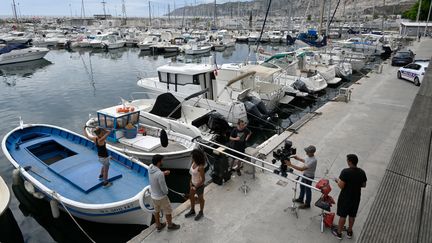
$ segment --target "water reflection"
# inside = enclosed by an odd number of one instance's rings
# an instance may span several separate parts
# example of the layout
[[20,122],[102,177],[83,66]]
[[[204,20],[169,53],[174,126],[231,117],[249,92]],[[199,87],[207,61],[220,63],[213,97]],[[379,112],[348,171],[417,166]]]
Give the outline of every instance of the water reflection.
[[43,70],[45,67],[52,64],[53,63],[45,59],[40,59],[38,60],[31,61],[20,63],[10,64],[4,65],[0,65],[0,76],[8,77],[17,76],[27,78],[31,78],[33,74],[37,71]]
[[123,54],[127,51],[128,51],[128,48],[122,47],[124,48],[112,49],[111,49],[107,51],[104,49],[92,49],[90,53],[95,56],[96,56],[107,59],[118,59],[122,58]]
[[[11,186],[15,196],[19,202],[19,208],[24,215],[33,217],[49,234],[55,242],[69,242],[73,243],[78,242],[91,242],[85,234],[80,230],[76,224],[67,213],[60,210],[60,216],[56,219],[52,217],[50,206],[48,202],[42,199],[37,199],[26,191],[22,183],[21,184]],[[126,242],[146,228],[146,226],[140,225],[100,224],[76,218],[76,220],[86,233],[96,242]]]

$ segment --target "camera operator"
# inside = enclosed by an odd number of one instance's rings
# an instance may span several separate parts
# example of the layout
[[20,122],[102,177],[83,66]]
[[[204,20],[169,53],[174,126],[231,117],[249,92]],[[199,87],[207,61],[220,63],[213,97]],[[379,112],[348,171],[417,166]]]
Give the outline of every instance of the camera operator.
[[[307,155],[306,159],[300,158],[296,155],[291,157],[305,164],[302,166],[293,165],[290,160],[285,160],[286,165],[294,169],[299,171],[303,171],[303,175],[311,180],[306,179],[302,178],[301,182],[302,182],[308,185],[312,185],[312,179],[314,179],[317,162],[317,160],[314,155],[316,151],[315,146],[311,145],[304,149]],[[306,209],[310,208],[311,199],[312,195],[311,188],[307,187],[303,185],[300,185],[300,194],[298,198],[293,201],[303,204],[299,206],[299,209]],[[304,203],[304,196],[306,196],[306,200]]]
[[[251,131],[247,128],[247,123],[239,118],[237,125],[237,127],[233,129],[230,135],[230,139],[231,143],[230,147],[235,150],[242,153],[245,153],[246,143],[249,139],[251,135]],[[231,170],[236,170],[238,176],[241,176],[240,167],[241,169],[241,163],[238,159],[234,159],[232,164],[231,166]],[[240,154],[234,152],[230,152],[235,156],[240,158],[244,158],[244,156]]]

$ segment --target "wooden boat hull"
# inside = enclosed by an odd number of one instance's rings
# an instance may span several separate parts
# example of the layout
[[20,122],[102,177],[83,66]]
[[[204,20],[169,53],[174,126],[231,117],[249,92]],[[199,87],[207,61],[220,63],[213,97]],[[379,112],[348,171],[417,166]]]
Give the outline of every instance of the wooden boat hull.
[[60,210],[66,210],[76,217],[95,222],[122,224],[137,224],[150,225],[152,217],[152,212],[148,180],[148,167],[138,161],[108,149],[110,159],[109,180],[113,182],[113,186],[106,188],[102,187],[102,182],[97,178],[100,171],[101,165],[98,161],[94,144],[83,136],[56,126],[41,124],[27,124],[14,129],[5,136],[2,142],[2,149],[5,155],[14,167],[20,172],[20,176],[27,182],[29,190],[33,190],[33,195],[37,195],[48,201],[56,201]]

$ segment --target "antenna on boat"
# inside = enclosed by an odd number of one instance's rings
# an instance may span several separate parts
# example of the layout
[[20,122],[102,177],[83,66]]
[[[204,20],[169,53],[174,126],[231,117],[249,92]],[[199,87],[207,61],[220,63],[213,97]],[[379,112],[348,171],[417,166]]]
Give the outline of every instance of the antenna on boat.
[[19,118],[19,124],[21,131],[24,127],[24,123],[21,116]]

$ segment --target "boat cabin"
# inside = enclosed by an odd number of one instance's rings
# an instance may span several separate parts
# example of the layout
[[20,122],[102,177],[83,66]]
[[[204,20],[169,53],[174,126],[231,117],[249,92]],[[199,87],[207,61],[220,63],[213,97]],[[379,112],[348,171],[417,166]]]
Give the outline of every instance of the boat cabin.
[[203,64],[196,64],[174,63],[170,63],[157,68],[159,82],[165,84],[168,91],[180,92],[181,93],[188,91],[187,93],[193,92],[197,92],[208,88],[210,90],[204,95],[208,99],[214,99],[215,82],[214,84],[215,77],[214,72],[215,69],[213,65]]
[[119,139],[124,138],[134,138],[138,132],[140,111],[136,110],[132,107],[128,107],[121,105],[114,106],[97,111],[98,125],[103,128],[111,129],[114,131],[110,133],[107,139],[110,142],[119,142]]

